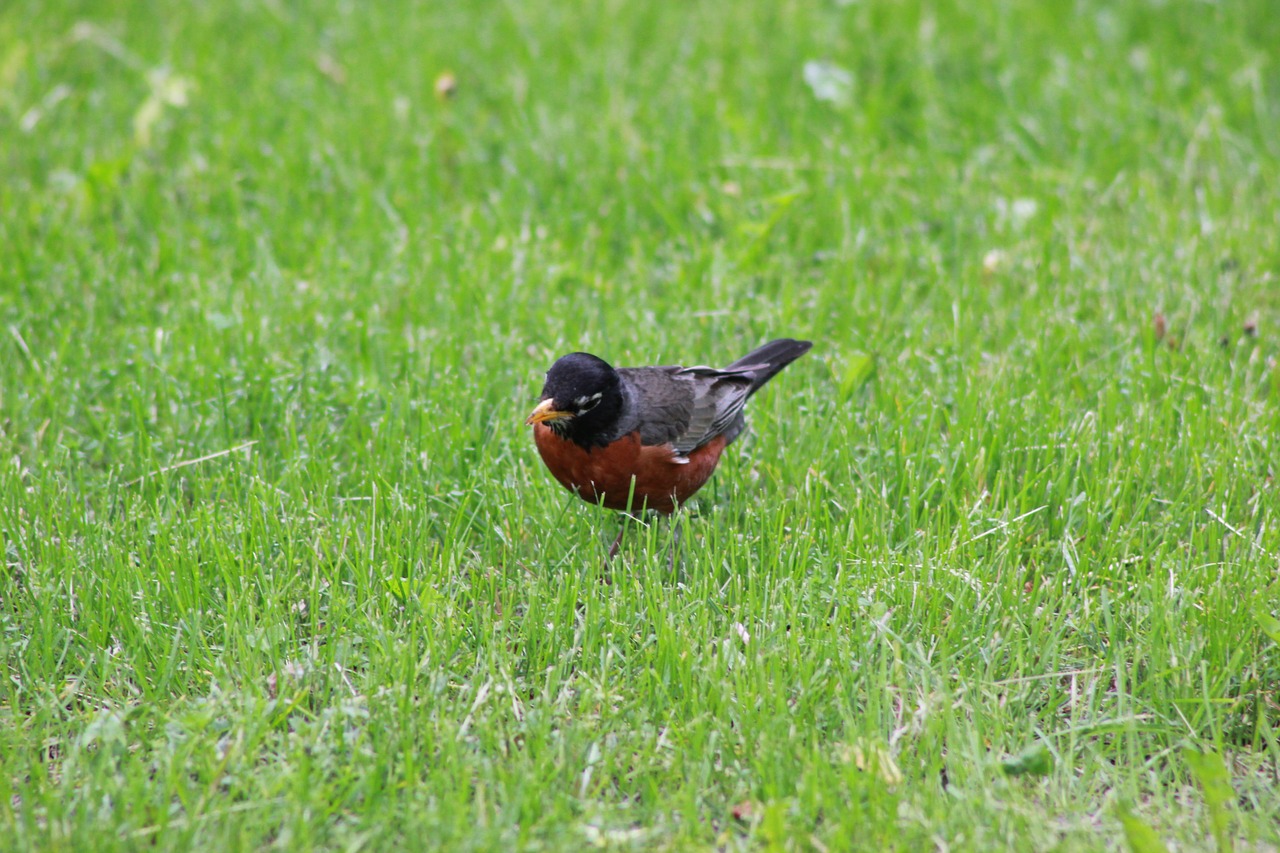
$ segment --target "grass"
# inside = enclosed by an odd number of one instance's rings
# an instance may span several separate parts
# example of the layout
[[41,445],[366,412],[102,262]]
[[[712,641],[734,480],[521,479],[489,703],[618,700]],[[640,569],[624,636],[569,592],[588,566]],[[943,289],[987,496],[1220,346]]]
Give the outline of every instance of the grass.
[[[1280,842],[1280,596],[1277,486],[1280,377],[1280,21],[1267,2],[805,2],[356,4],[335,0],[191,4],[14,0],[0,8],[0,717],[0,835],[10,849],[854,849],[1276,849]],[[686,517],[679,571],[667,571],[668,526],[642,527],[603,584],[600,561],[616,522],[563,494],[542,468],[522,421],[554,356],[581,347],[619,363],[725,363],[779,334],[817,343],[750,405],[751,427]],[[833,63],[848,85],[822,101],[805,79],[806,62]]]

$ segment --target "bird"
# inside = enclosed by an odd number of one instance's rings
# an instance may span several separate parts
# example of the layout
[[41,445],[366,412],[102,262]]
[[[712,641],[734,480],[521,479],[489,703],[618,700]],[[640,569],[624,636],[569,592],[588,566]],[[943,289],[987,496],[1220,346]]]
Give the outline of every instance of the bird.
[[[812,342],[782,338],[767,342],[723,368],[670,366],[617,368],[595,355],[579,351],[562,356],[549,369],[537,404],[528,418],[539,455],[556,481],[585,501],[630,514],[649,509],[668,516],[687,501],[710,479],[726,447],[745,430],[744,408],[749,398],[783,369],[812,348]],[[608,560],[616,555],[625,526],[609,550]]]

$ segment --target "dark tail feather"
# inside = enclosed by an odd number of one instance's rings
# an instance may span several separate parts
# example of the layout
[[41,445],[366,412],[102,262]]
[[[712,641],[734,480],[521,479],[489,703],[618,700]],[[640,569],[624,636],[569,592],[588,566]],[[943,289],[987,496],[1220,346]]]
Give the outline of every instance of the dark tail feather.
[[754,382],[750,393],[753,394],[757,391],[789,364],[800,357],[812,347],[812,342],[784,338],[771,341],[761,346],[729,365],[727,370],[755,367],[754,374]]

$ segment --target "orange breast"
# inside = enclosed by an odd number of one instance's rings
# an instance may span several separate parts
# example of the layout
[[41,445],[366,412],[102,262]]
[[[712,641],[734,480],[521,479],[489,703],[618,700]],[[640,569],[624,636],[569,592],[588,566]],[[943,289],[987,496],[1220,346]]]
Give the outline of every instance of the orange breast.
[[642,446],[638,433],[633,433],[605,447],[585,449],[571,441],[559,438],[546,424],[539,423],[534,426],[535,443],[548,469],[560,483],[586,501],[617,510],[638,510],[645,507],[665,513],[671,513],[677,504],[685,502],[710,478],[726,445],[724,437],[718,436],[689,454],[687,463],[676,463],[671,445]]

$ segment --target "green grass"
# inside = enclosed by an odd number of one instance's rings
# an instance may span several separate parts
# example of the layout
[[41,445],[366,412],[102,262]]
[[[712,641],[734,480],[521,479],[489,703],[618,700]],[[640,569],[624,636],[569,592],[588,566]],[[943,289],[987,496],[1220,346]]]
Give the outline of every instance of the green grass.
[[[1280,459],[1280,20],[1268,0],[717,2],[668,3],[12,2],[0,6],[0,830],[6,849],[802,849],[1276,849],[1280,842],[1280,520],[1275,479]],[[667,571],[668,525],[641,528],[603,583],[602,557],[616,521],[566,496],[544,471],[522,421],[554,356],[581,347],[618,363],[725,363],[780,334],[813,339],[817,345],[750,405],[751,436],[734,446],[684,526],[678,572]],[[819,101],[804,80],[809,61],[833,62],[852,77],[845,102]],[[436,78],[456,74],[456,97],[437,98]]]

